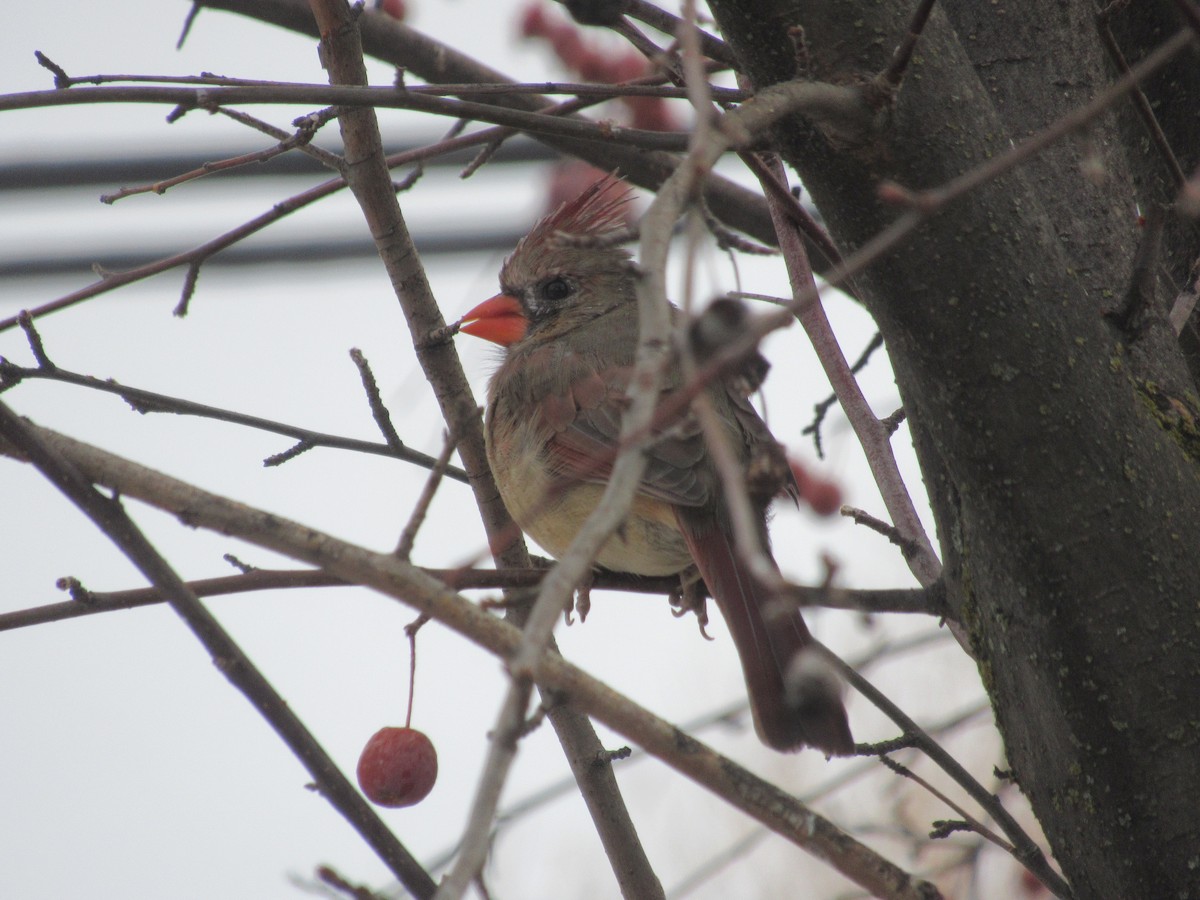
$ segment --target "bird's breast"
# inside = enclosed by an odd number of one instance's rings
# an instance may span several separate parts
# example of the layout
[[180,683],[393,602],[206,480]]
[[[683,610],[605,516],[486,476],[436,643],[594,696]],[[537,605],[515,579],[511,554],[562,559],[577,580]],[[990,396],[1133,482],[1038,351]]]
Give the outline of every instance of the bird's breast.
[[[553,432],[533,417],[519,417],[499,404],[490,409],[485,433],[488,458],[498,487],[508,509],[520,528],[556,559],[562,556],[603,495],[604,484],[580,481],[566,481],[553,472],[547,462],[546,446]],[[605,543],[595,562],[611,570],[650,576],[675,575],[693,564],[670,504],[638,493],[623,526]]]

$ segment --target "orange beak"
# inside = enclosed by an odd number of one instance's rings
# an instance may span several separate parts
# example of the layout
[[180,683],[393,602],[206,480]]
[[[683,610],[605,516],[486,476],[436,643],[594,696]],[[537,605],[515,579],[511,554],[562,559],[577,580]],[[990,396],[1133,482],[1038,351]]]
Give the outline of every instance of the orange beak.
[[479,304],[463,316],[459,330],[464,333],[483,338],[503,346],[509,346],[524,337],[528,328],[528,320],[519,301],[510,295],[501,293]]

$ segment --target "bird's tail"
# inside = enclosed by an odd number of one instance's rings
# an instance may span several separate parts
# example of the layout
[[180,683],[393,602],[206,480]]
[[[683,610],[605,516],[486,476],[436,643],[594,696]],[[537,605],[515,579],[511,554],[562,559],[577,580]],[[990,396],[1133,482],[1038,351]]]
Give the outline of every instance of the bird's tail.
[[679,525],[708,590],[720,609],[738,650],[757,732],[765,744],[781,751],[796,750],[808,744],[831,755],[847,755],[853,752],[853,741],[837,684],[831,685],[823,659],[813,667],[805,666],[803,654],[813,640],[798,610],[781,610],[778,615],[770,614],[780,605],[761,581],[753,577],[746,563],[738,556],[730,536],[719,525],[700,529],[680,516]]

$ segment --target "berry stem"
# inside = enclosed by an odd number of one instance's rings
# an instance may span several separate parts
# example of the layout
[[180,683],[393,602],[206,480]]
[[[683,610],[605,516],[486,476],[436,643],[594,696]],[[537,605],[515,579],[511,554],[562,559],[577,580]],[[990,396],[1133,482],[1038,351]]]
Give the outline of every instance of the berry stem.
[[408,629],[408,634],[410,649],[410,664],[409,671],[410,679],[405,728],[411,727],[411,721],[415,690],[416,654],[416,629]]

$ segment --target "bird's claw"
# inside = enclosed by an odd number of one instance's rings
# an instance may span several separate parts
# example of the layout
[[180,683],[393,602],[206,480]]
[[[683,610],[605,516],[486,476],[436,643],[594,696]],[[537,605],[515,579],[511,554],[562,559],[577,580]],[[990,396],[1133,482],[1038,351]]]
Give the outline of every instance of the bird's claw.
[[681,575],[679,588],[671,592],[668,599],[672,607],[673,616],[680,617],[692,612],[696,617],[700,632],[706,640],[713,640],[706,630],[708,622],[707,607],[707,598],[703,582],[693,568]]
[[593,573],[589,572],[579,583],[574,594],[573,608],[570,602],[565,612],[565,618],[567,625],[573,624],[571,614],[573,609],[578,615],[581,625],[585,622],[591,606],[590,592],[594,579]]

